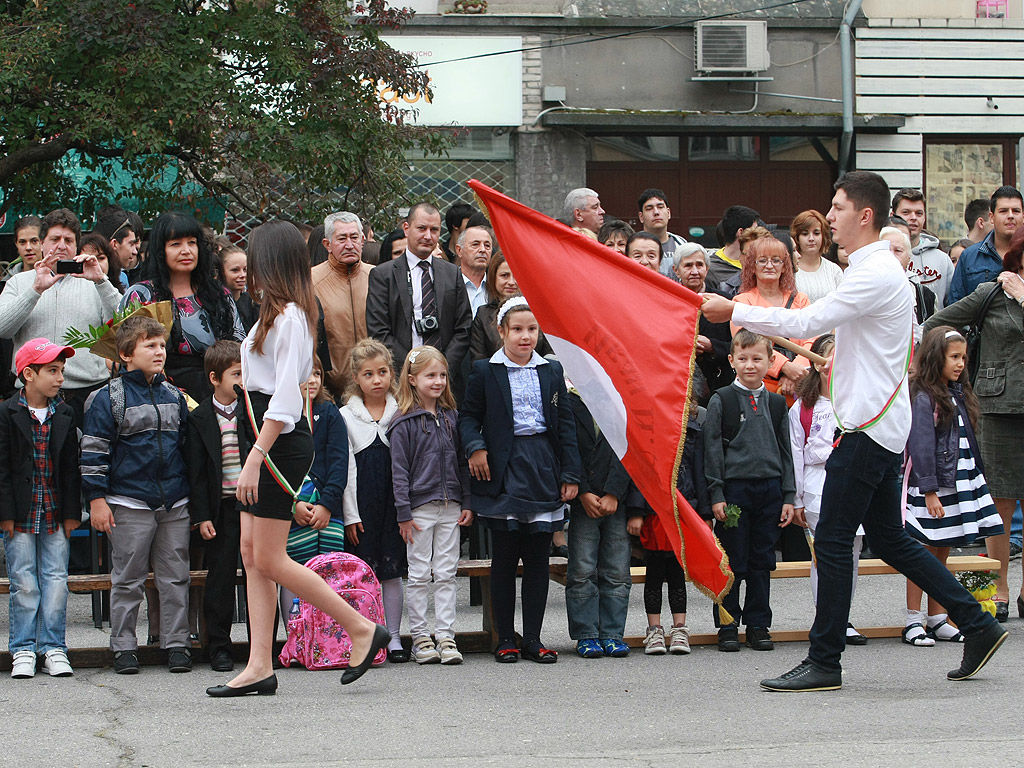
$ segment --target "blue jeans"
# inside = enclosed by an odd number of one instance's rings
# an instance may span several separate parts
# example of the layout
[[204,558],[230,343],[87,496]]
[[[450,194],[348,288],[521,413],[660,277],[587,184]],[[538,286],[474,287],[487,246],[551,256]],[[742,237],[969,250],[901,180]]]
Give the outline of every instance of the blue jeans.
[[1015,542],[1018,546],[1022,546],[1022,535],[1024,527],[1024,518],[1022,518],[1022,507],[1018,499],[1011,523],[1010,536],[1010,542]]
[[874,553],[903,574],[943,605],[965,636],[974,637],[996,620],[981,611],[980,605],[960,584],[945,566],[906,533],[901,516],[901,455],[882,448],[864,433],[847,433],[827,461],[820,517],[816,528],[815,545],[819,582],[816,615],[810,634],[809,662],[826,671],[839,671],[849,617],[853,573],[852,548],[858,525],[863,525]]
[[69,540],[61,527],[53,534],[33,534],[16,532],[3,536],[10,582],[9,614],[10,618],[9,649],[12,654],[26,650],[42,654],[54,649],[66,650],[66,616],[68,585]]
[[612,515],[600,518],[591,518],[579,508],[573,508],[568,536],[568,562],[566,584],[566,604],[570,637],[575,640],[601,638],[622,640],[624,632],[631,584],[629,537],[627,533],[625,511],[621,507]]

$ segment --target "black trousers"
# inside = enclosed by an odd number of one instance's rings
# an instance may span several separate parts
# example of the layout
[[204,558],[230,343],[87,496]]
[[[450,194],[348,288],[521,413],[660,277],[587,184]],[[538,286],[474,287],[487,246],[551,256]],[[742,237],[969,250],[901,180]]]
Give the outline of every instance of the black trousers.
[[208,639],[208,652],[212,654],[221,650],[231,652],[231,629],[234,611],[236,575],[239,560],[240,540],[240,516],[236,508],[236,500],[232,497],[222,499],[219,526],[213,539],[205,542],[205,562],[208,572],[203,607]]

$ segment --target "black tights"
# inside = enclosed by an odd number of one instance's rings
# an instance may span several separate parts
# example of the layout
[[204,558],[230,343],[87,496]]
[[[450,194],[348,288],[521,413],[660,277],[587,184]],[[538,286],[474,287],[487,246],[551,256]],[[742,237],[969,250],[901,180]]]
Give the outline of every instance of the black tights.
[[644,593],[645,611],[649,614],[660,614],[662,607],[662,586],[667,580],[669,608],[672,613],[685,613],[687,609],[687,600],[685,572],[673,552],[645,550],[646,571]]
[[549,577],[549,554],[552,532],[528,533],[524,531],[504,531],[492,530],[491,598],[495,625],[501,643],[514,642],[515,636],[514,630],[516,573],[520,559],[523,563],[522,587],[523,637],[524,646],[532,642],[539,642],[546,605]]

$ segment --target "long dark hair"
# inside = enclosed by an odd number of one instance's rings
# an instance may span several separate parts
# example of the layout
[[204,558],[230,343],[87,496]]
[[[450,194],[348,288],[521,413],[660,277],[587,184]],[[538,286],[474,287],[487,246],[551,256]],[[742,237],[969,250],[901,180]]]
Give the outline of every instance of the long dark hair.
[[[938,326],[929,331],[923,338],[915,354],[909,377],[911,398],[922,392],[927,394],[935,405],[938,418],[936,428],[949,429],[957,412],[949,392],[948,381],[943,378],[947,349],[951,343],[960,343],[966,345],[966,340],[960,333],[950,326]],[[962,387],[962,395],[972,427],[976,426],[980,411],[978,400],[971,386],[966,364],[957,381]]]
[[[820,386],[822,374],[813,364],[805,375],[796,385],[795,393],[796,399],[800,400],[804,407],[812,409],[821,395]],[[835,341],[834,334],[822,334],[811,344],[810,352],[827,358],[829,348],[834,347]]]
[[288,303],[294,302],[305,315],[311,339],[316,335],[319,315],[313,290],[307,245],[298,229],[289,222],[277,220],[262,224],[251,232],[248,242],[248,290],[254,299],[259,298],[260,304],[259,326],[253,340],[253,348],[258,354],[263,354],[263,344],[267,334]]
[[[193,237],[197,240],[198,255],[197,262],[190,276],[191,288],[199,304],[210,315],[214,336],[218,339],[234,339],[234,314],[228,302],[232,301],[231,296],[215,276],[216,261],[211,244],[198,221],[189,215],[177,212],[167,212],[159,216],[154,222],[149,239],[149,256],[144,263],[144,276],[152,285],[155,301],[169,300],[173,298],[169,285],[170,277],[165,250],[167,242],[174,239]],[[180,330],[176,322],[171,335],[171,347],[176,349],[180,338]]]
[[85,247],[90,245],[105,255],[108,263],[108,269],[107,276],[111,283],[122,295],[125,290],[120,281],[122,269],[118,255],[107,238],[100,233],[94,231],[82,237],[80,244],[79,251],[83,251]]
[[[400,228],[390,232],[381,240],[378,260],[378,264],[386,264],[392,260],[392,249],[393,243],[397,240],[406,239],[406,233]],[[453,249],[455,244],[452,244]]]

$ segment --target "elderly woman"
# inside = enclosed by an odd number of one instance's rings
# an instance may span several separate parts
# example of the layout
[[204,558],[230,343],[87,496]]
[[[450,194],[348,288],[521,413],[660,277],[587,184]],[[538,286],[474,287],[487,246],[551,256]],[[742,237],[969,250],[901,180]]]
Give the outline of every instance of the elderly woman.
[[[706,405],[712,391],[730,383],[734,377],[734,372],[729,363],[728,358],[731,342],[731,331],[728,323],[713,323],[701,314],[699,321],[697,344],[697,363],[707,382],[709,390],[704,397],[697,395],[701,405]],[[707,286],[708,256],[703,247],[695,243],[685,243],[678,246],[673,256],[673,272],[683,286],[699,294],[707,292],[722,293],[718,290]]]
[[842,280],[843,272],[838,265],[823,257],[831,247],[830,227],[824,216],[816,210],[808,210],[800,213],[793,220],[789,230],[796,246],[798,257],[798,270],[795,276],[797,289],[807,295],[811,303],[816,302],[838,287]]
[[[1001,561],[995,599],[997,620],[1004,622],[1008,619],[1009,587],[1008,583],[1009,533],[1016,503],[1024,498],[1024,474],[1017,463],[1024,449],[1024,338],[1020,330],[1024,325],[1024,267],[1021,262],[1024,249],[1024,227],[1017,227],[1003,260],[1003,271],[994,282],[982,283],[969,295],[937,312],[924,323],[924,332],[943,324],[959,328],[972,324],[985,301],[993,296],[982,323],[978,358],[980,363],[974,387],[981,413],[978,426],[980,450],[986,481],[1004,526],[1004,534],[986,539],[988,556]],[[1024,593],[1017,597],[1018,614],[1024,618]]]
[[626,256],[626,248],[628,240],[635,232],[628,223],[618,219],[607,219],[598,232],[598,241]]
[[[734,301],[754,306],[800,309],[810,304],[808,297],[796,289],[792,260],[787,246],[762,228],[755,227],[743,250],[740,290]],[[764,383],[767,389],[787,396],[790,405],[795,386],[807,373],[809,361],[777,346]],[[814,339],[791,339],[797,344],[809,348]],[[731,323],[733,336],[739,328]]]

